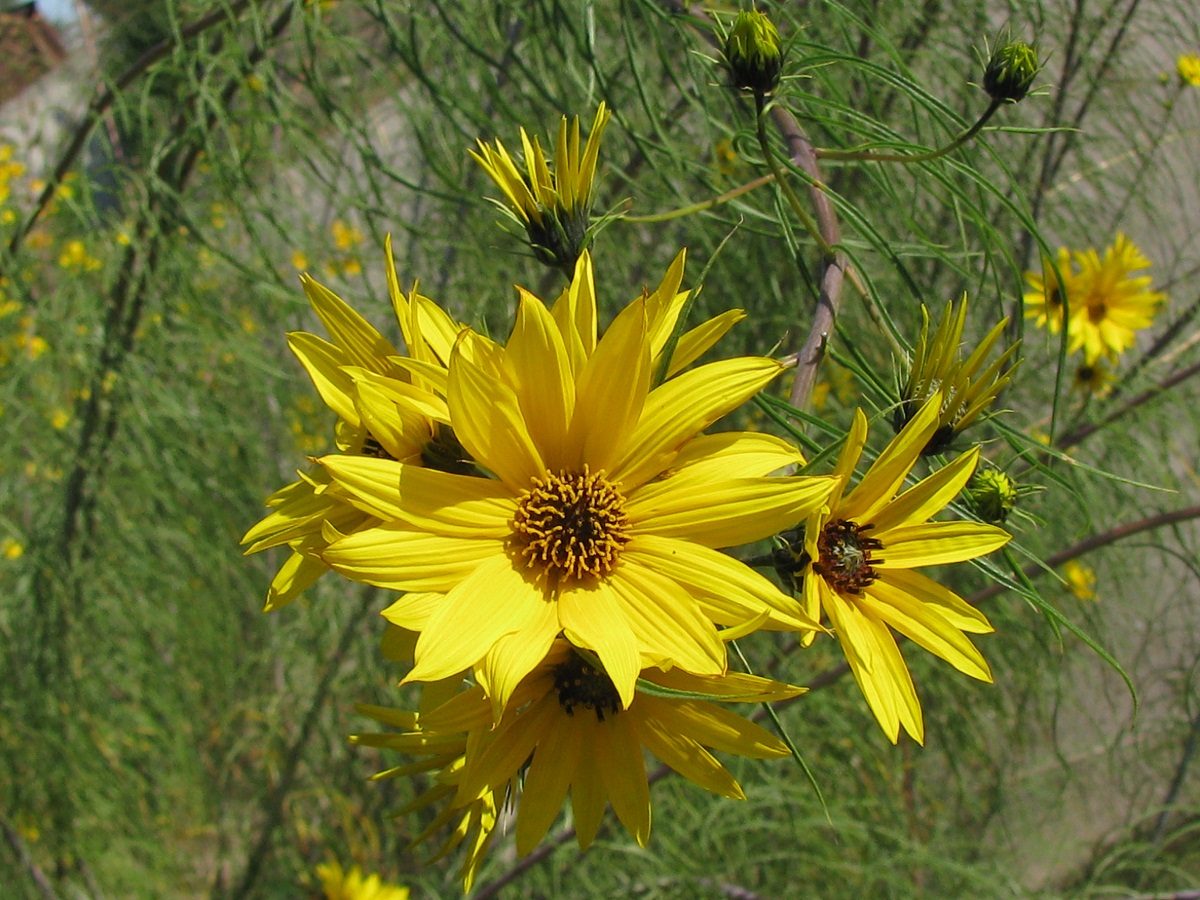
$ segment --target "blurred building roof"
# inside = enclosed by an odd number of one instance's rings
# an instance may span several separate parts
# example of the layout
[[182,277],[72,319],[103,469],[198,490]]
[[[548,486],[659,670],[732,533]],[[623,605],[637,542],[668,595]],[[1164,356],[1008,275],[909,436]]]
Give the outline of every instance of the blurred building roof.
[[0,104],[7,102],[61,62],[67,54],[56,31],[38,12],[34,0],[12,4],[0,3]]

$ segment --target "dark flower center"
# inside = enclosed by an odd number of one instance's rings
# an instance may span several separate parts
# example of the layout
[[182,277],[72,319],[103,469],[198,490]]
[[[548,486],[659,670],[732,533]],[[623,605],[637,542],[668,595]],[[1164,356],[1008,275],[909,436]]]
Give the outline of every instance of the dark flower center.
[[876,580],[877,574],[871,563],[882,563],[883,559],[873,559],[872,552],[884,548],[880,540],[864,535],[875,526],[869,524],[862,526],[850,520],[836,520],[826,524],[818,540],[819,559],[813,563],[813,570],[825,579],[831,588],[839,592],[858,595]]
[[603,722],[606,714],[616,714],[620,709],[620,698],[609,676],[577,654],[572,653],[568,659],[554,668],[553,675],[554,687],[561,707],[568,716],[573,716],[576,706],[592,710],[599,721]]
[[1106,304],[1102,303],[1093,303],[1088,305],[1087,309],[1089,320],[1094,324],[1099,324],[1106,318],[1107,312]]
[[613,570],[623,547],[629,540],[629,524],[624,509],[625,499],[618,489],[604,478],[602,473],[590,474],[586,465],[581,473],[549,473],[533,480],[533,486],[519,497],[513,525],[516,544],[522,557],[531,565],[558,580],[605,576]]

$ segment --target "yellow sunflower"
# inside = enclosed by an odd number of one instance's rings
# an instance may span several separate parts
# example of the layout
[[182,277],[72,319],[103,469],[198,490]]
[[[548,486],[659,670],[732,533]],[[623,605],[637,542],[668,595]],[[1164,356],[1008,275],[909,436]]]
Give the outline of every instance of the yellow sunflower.
[[1072,306],[1068,352],[1083,349],[1085,364],[1092,365],[1103,355],[1114,364],[1119,355],[1134,344],[1134,333],[1151,325],[1165,294],[1150,290],[1152,278],[1147,275],[1133,277],[1132,273],[1149,268],[1152,264],[1124,234],[1118,233],[1112,245],[1106,249],[1102,258],[1092,249],[1074,254],[1080,269],[1077,279],[1079,291]]
[[1026,271],[1025,277],[1031,289],[1023,295],[1024,317],[1034,319],[1038,327],[1047,328],[1053,334],[1058,334],[1062,327],[1065,309],[1069,303],[1073,312],[1076,289],[1074,282],[1070,251],[1064,247],[1058,250],[1055,261],[1043,257],[1042,274]]
[[789,755],[786,745],[760,727],[710,702],[767,702],[798,696],[804,689],[737,672],[711,679],[658,669],[642,671],[636,695],[626,703],[610,678],[560,639],[536,668],[519,684],[508,712],[497,723],[483,685],[470,688],[435,710],[412,719],[418,730],[392,737],[397,748],[466,740],[468,747],[455,803],[469,803],[481,793],[508,791],[523,771],[516,826],[517,853],[524,856],[541,841],[570,793],[578,844],[584,850],[594,840],[608,802],[639,845],[646,846],[651,826],[651,808],[643,748],[696,784],[726,798],[745,799],[741,787],[707,748],[753,758],[776,758]]
[[[305,292],[332,340],[301,332],[289,334],[289,346],[304,365],[323,400],[338,415],[337,442],[342,453],[400,460],[466,472],[470,466],[449,427],[449,413],[445,400],[446,362],[461,326],[415,288],[406,297],[399,288],[389,238],[385,247],[389,292],[410,355],[406,359],[369,323],[339,297],[307,276],[301,277]],[[323,469],[318,466],[267,498],[266,505],[273,511],[248,530],[241,543],[248,545],[247,554],[286,544],[293,551],[268,588],[266,611],[276,610],[292,601],[329,569],[317,554],[329,543],[322,530],[327,526],[340,534],[353,533],[378,521],[346,501]]]
[[637,673],[646,666],[678,666],[694,674],[717,675],[726,671],[725,649],[716,626],[810,629],[818,627],[778,587],[719,550],[765,538],[821,507],[833,486],[830,478],[765,476],[800,457],[778,440],[749,434],[696,436],[781,374],[782,364],[766,358],[737,358],[701,365],[652,387],[656,336],[663,328],[646,293],[627,307],[597,341],[595,301],[586,258],[581,258],[573,284],[551,311],[524,290],[508,345],[470,356],[456,348],[449,365],[447,395],[452,428],[472,458],[491,478],[468,477],[387,459],[333,455],[318,460],[351,503],[383,524],[332,540],[322,552],[324,561],[351,579],[406,592],[390,621],[420,633],[409,680],[430,682],[480,665],[499,710],[560,634],[598,655],[625,705],[632,701]]
[[867,418],[859,409],[833,473],[838,483],[826,507],[814,510],[805,522],[802,596],[805,611],[814,618],[825,611],[872,711],[890,739],[896,742],[900,725],[919,742],[923,742],[923,717],[913,684],[891,628],[973,677],[990,682],[992,678],[986,661],[963,633],[990,633],[988,620],[954,593],[914,569],[972,559],[1003,546],[1011,536],[1001,528],[969,522],[931,522],[927,521],[957,496],[974,471],[978,457],[977,447],[902,493],[896,494],[938,426],[941,397],[936,392],[918,413],[888,445],[853,490],[846,491],[867,439]]

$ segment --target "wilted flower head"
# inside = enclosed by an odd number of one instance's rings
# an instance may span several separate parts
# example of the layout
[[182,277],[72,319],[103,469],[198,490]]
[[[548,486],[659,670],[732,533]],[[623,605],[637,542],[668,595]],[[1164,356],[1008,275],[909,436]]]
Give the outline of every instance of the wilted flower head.
[[1003,524],[1015,506],[1020,493],[1018,486],[1011,478],[999,469],[989,467],[982,468],[975,473],[964,492],[967,502],[978,517],[984,521],[993,524]]
[[893,416],[893,426],[898,433],[912,419],[931,396],[940,392],[942,399],[937,428],[922,452],[926,454],[936,454],[946,449],[958,433],[970,426],[991,403],[1008,382],[1019,361],[1010,364],[1020,344],[1010,347],[986,369],[979,373],[983,362],[1002,335],[1008,320],[1002,320],[989,332],[965,361],[957,358],[967,311],[966,296],[956,309],[948,302],[934,337],[929,340],[929,313],[922,305],[922,330],[907,377],[900,390],[901,401]]
[[983,84],[985,91],[997,102],[1018,102],[1027,96],[1040,68],[1036,48],[1019,40],[1002,44],[992,53],[985,69]]
[[594,234],[590,221],[594,180],[602,134],[611,114],[601,101],[582,152],[579,121],[577,117],[569,125],[565,116],[560,120],[555,158],[548,160],[536,137],[531,139],[522,127],[521,134],[525,171],[521,171],[498,138],[491,147],[480,139],[478,152],[469,151],[505,195],[506,204],[498,203],[525,228],[531,248],[539,262],[573,274],[578,257],[588,246]]
[[751,10],[739,12],[726,39],[724,55],[735,86],[762,94],[770,93],[777,85],[783,62],[780,34],[775,26],[764,13]]

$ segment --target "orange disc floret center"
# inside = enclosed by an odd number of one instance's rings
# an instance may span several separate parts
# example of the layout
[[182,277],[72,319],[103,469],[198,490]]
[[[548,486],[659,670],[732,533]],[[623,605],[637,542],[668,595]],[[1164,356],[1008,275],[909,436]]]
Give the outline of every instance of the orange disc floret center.
[[548,473],[533,479],[531,488],[520,495],[513,523],[515,540],[521,556],[534,568],[558,579],[576,580],[588,577],[602,577],[613,571],[623,547],[629,540],[629,523],[625,511],[625,499],[618,489],[604,478],[604,472],[591,474],[586,465],[581,472]]
[[553,682],[560,706],[567,715],[573,716],[576,706],[592,710],[600,722],[604,721],[606,713],[614,716],[621,708],[619,694],[608,675],[575,653],[571,653],[567,660],[553,668]]
[[819,560],[814,563],[813,568],[832,588],[840,593],[859,594],[875,581],[877,574],[872,565],[884,561],[873,557],[874,552],[884,548],[878,539],[866,536],[865,532],[873,528],[871,524],[861,526],[855,522],[843,519],[830,522],[825,525],[818,540]]

